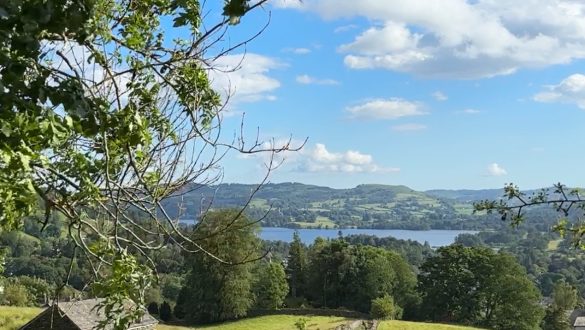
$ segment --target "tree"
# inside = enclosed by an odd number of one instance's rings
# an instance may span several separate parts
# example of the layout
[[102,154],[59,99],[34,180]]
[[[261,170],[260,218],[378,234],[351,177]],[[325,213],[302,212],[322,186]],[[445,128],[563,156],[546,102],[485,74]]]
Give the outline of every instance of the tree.
[[159,307],[158,303],[153,301],[154,302],[149,303],[147,307],[147,309],[150,314],[157,315],[159,314]]
[[577,290],[570,285],[563,282],[559,282],[554,286],[553,293],[553,303],[547,307],[542,329],[549,330],[569,330],[572,328],[567,315],[577,305]]
[[372,300],[388,295],[393,297],[398,304],[411,307],[415,296],[416,277],[406,262],[394,252],[376,247],[356,245],[349,245],[342,238],[330,241],[316,240],[311,249],[309,261],[308,274],[309,278],[307,296],[313,304],[326,307],[345,307],[366,313],[370,312]]
[[[238,210],[209,211],[198,225],[197,231],[194,233],[204,248],[217,258],[203,253],[191,254],[186,258],[190,269],[185,281],[183,289],[182,308],[189,320],[200,323],[215,322],[244,316],[252,305],[254,300],[252,289],[253,278],[251,270],[252,266],[251,262],[259,258],[258,251],[260,243],[256,233],[257,224],[251,221]],[[218,233],[217,228],[225,228],[229,223],[232,229]],[[229,265],[223,264],[228,261]]]
[[296,297],[303,296],[306,282],[306,270],[307,264],[306,257],[306,253],[304,245],[301,241],[298,231],[295,231],[293,235],[293,240],[290,246],[287,262],[286,272],[289,280],[290,292],[292,297]]
[[257,273],[258,279],[254,286],[256,307],[268,309],[277,309],[281,307],[285,298],[289,291],[289,289],[284,268],[281,263],[273,262],[267,262],[269,263],[264,263],[257,268]]
[[2,304],[13,306],[27,306],[30,302],[29,293],[27,289],[22,285],[18,283],[14,282],[10,282],[4,287],[4,291],[2,297]]
[[419,276],[419,290],[422,296],[422,308],[428,318],[433,320],[463,323],[485,326],[496,329],[537,329],[544,313],[539,305],[540,295],[537,289],[527,276],[525,271],[510,255],[494,252],[490,249],[477,247],[464,247],[459,244],[438,249],[438,255],[430,258],[421,266],[421,272]]
[[402,308],[398,306],[394,303],[394,299],[389,295],[385,295],[384,297],[377,298],[372,300],[370,313],[371,317],[375,319],[388,320],[400,319],[402,315]]
[[512,226],[517,226],[525,221],[525,210],[533,207],[547,205],[551,206],[565,217],[554,226],[553,230],[559,233],[563,236],[567,233],[571,235],[573,246],[583,248],[584,245],[582,241],[585,234],[585,226],[581,223],[572,223],[566,219],[570,216],[574,215],[577,210],[585,211],[585,200],[580,194],[579,189],[571,189],[560,183],[555,184],[552,189],[543,189],[529,194],[522,191],[514,183],[505,185],[503,197],[496,201],[492,200],[484,200],[474,203],[474,212],[478,212],[485,211],[489,214],[495,212],[499,214],[504,221],[508,220]]
[[[27,0],[7,0],[0,3],[0,201],[0,228],[13,229],[22,225],[22,219],[39,207],[45,208],[44,227],[55,212],[67,219],[70,239],[77,245],[76,251],[83,253],[94,263],[95,293],[104,296],[106,306],[136,306],[127,311],[112,309],[117,314],[107,315],[117,329],[141,315],[145,288],[149,285],[154,263],[148,256],[148,251],[155,250],[170,239],[193,252],[209,253],[196,241],[182,232],[163,200],[217,181],[223,175],[219,166],[222,157],[230,150],[245,153],[285,151],[290,145],[268,146],[261,141],[247,143],[242,139],[225,142],[221,133],[221,113],[225,104],[207,79],[218,59],[250,40],[221,45],[231,25],[239,23],[241,17],[268,1],[225,0],[220,15],[202,15],[213,9],[201,7],[207,2],[170,0],[59,0],[49,1]],[[268,172],[276,165],[270,160],[267,164]],[[136,255],[142,255],[146,262],[136,261]],[[124,304],[128,298],[137,304]]]
[[170,304],[166,301],[164,301],[161,305],[160,309],[160,313],[159,315],[161,319],[162,320],[166,322],[170,321],[172,318],[172,312]]

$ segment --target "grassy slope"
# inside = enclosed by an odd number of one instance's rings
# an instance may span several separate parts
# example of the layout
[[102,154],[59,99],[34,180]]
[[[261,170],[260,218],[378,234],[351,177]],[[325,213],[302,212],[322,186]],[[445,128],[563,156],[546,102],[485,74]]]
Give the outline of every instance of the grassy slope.
[[[157,326],[157,330],[181,330],[204,329],[231,330],[245,330],[249,329],[260,330],[293,330],[297,328],[294,325],[295,321],[299,319],[299,316],[277,315],[279,316],[266,316],[247,319],[234,322],[230,322],[219,325],[193,328],[162,325]],[[399,321],[383,321],[377,330],[479,330],[479,328],[442,324]],[[307,329],[319,329],[321,330],[332,329],[336,326],[342,324],[345,320],[340,318],[324,317],[307,317]]]
[[472,330],[480,328],[476,328],[461,326],[451,325],[431,323],[412,322],[402,321],[384,321],[379,325],[378,330]]
[[[336,317],[308,316],[304,317],[289,315],[275,315],[250,318],[232,322],[228,322],[217,325],[212,325],[193,328],[187,327],[167,325],[161,325],[157,326],[157,330],[182,330],[205,329],[230,330],[245,330],[249,329],[260,330],[292,330],[296,329],[294,323],[301,318],[307,319],[307,330],[321,330],[332,329],[337,326],[348,321],[347,319]],[[42,309],[38,308],[18,307],[0,306],[0,330],[15,330],[40,313]],[[473,330],[478,328],[451,325],[398,321],[385,321],[380,324],[379,330]]]
[[[295,322],[301,318],[300,316],[284,315],[274,315],[272,316],[265,316],[250,318],[232,322],[228,322],[218,325],[213,325],[193,328],[165,325],[159,325],[156,330],[179,330],[202,329],[233,330],[246,330],[250,329],[259,330],[292,330],[296,329]],[[314,330],[318,329],[322,330],[331,329],[347,321],[346,319],[338,317],[307,316],[302,318],[307,319],[307,329]]]
[[0,330],[15,330],[17,329],[39,314],[43,310],[39,308],[17,307],[4,306],[0,306]]

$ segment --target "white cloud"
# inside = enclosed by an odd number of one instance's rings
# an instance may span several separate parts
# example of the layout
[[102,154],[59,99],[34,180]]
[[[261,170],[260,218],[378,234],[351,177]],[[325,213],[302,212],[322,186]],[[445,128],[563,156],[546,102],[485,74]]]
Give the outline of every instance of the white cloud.
[[280,87],[280,82],[268,75],[271,70],[277,69],[285,66],[276,59],[253,53],[247,53],[245,54],[237,54],[222,56],[213,63],[213,68],[209,73],[212,84],[225,98],[229,97],[231,104],[235,104],[245,102],[254,102],[262,100],[275,100],[277,96],[270,94]]
[[585,109],[585,75],[581,74],[573,74],[561,81],[559,84],[546,87],[546,91],[539,93],[533,96],[533,100],[540,102],[552,102],[575,103],[580,109]]
[[303,8],[303,2],[300,0],[270,0],[270,3],[274,6],[278,8],[292,8],[299,9]]
[[409,124],[404,124],[392,126],[391,129],[394,131],[400,132],[404,132],[417,131],[424,130],[428,127],[426,125],[413,123],[407,123]]
[[354,150],[348,150],[344,152],[330,152],[324,144],[316,143],[312,149],[304,151],[305,156],[300,159],[297,169],[301,171],[318,172],[333,172],[356,173],[382,173],[399,172],[400,168],[390,168],[382,167],[376,164],[371,155],[362,153]]
[[303,84],[307,84],[328,85],[336,85],[340,84],[339,81],[332,79],[321,79],[309,76],[310,75],[304,74],[296,77],[296,81],[299,83]]
[[465,109],[461,111],[462,113],[467,114],[473,115],[474,114],[478,114],[482,111],[476,109],[468,108],[469,109]]
[[438,101],[446,101],[448,98],[445,94],[440,91],[435,91],[437,92],[432,93],[432,96]]
[[427,113],[422,110],[422,105],[417,102],[413,102],[397,98],[392,98],[388,99],[374,99],[358,105],[349,107],[346,110],[349,114],[351,118],[378,119],[383,119],[390,120],[403,117],[423,115]]
[[346,25],[343,25],[338,27],[334,29],[334,33],[341,33],[350,31],[358,28],[358,25],[354,24],[350,24]]
[[352,42],[340,46],[339,50],[346,53],[344,63],[352,69],[384,69],[410,73],[420,76],[461,79],[474,79],[509,74],[523,68],[539,68],[557,64],[563,64],[585,58],[585,2],[578,0],[534,0],[521,2],[514,0],[445,0],[439,1],[417,0],[406,1],[398,0],[303,0],[302,3],[295,2],[294,8],[316,12],[325,19],[330,20],[364,17],[372,24],[356,36]]
[[305,55],[311,53],[311,49],[307,48],[286,48],[282,50],[285,52],[287,52],[299,55]]
[[[288,168],[294,171],[301,172],[327,172],[350,173],[390,173],[399,172],[401,169],[394,167],[386,167],[378,165],[374,160],[372,155],[363,153],[356,150],[349,150],[338,152],[333,152],[328,150],[325,144],[317,143],[313,146],[306,146],[300,150],[292,152],[286,151],[279,153],[274,156],[273,163],[278,164],[282,163],[283,167],[280,169]],[[272,142],[267,142],[261,145],[265,148],[281,147],[284,145],[290,145],[292,149],[303,145],[303,141],[295,140],[277,139]],[[263,169],[270,160],[270,155],[266,153],[253,154],[240,156],[240,158],[247,159],[257,159],[261,161],[263,165]]]
[[492,176],[500,176],[507,175],[507,171],[497,163],[491,163],[487,168],[487,175]]

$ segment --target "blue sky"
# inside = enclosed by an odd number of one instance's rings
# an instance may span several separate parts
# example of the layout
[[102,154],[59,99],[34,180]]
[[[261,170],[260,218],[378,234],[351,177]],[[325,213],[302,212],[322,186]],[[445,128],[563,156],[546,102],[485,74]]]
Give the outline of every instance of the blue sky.
[[[583,156],[585,117],[585,5],[579,1],[445,0],[440,1],[350,0],[274,0],[271,4],[242,19],[242,23],[229,30],[229,42],[233,43],[257,32],[270,19],[270,24],[260,36],[232,54],[217,61],[217,66],[227,68],[241,64],[240,70],[227,74],[211,73],[216,88],[232,95],[224,121],[224,132],[228,136],[238,129],[244,112],[246,135],[253,140],[259,126],[261,141],[283,141],[292,136],[293,144],[309,139],[301,151],[284,154],[284,164],[270,175],[270,182],[292,181],[335,187],[351,187],[364,183],[400,184],[421,190],[438,188],[455,189],[501,188],[505,182],[513,182],[524,188],[545,187],[559,181],[572,186],[584,186]],[[224,159],[225,182],[255,183],[262,177],[265,155],[246,157],[232,153]]]

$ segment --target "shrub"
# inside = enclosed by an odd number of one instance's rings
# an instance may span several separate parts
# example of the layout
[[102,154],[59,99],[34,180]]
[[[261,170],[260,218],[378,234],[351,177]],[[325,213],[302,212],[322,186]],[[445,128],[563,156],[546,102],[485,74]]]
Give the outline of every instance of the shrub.
[[391,320],[396,319],[401,319],[403,311],[401,307],[395,304],[394,299],[388,295],[383,296],[372,300],[370,314],[372,318],[377,319]]
[[161,306],[160,305],[159,316],[161,319],[162,320],[166,322],[170,321],[172,317],[172,312],[170,304],[166,301],[165,300]]
[[308,319],[304,318],[299,318],[294,324],[297,330],[304,330],[306,329],[306,325],[308,321]]
[[4,289],[3,300],[3,304],[14,306],[27,306],[30,302],[30,295],[26,287],[20,284],[16,283],[8,283]]

